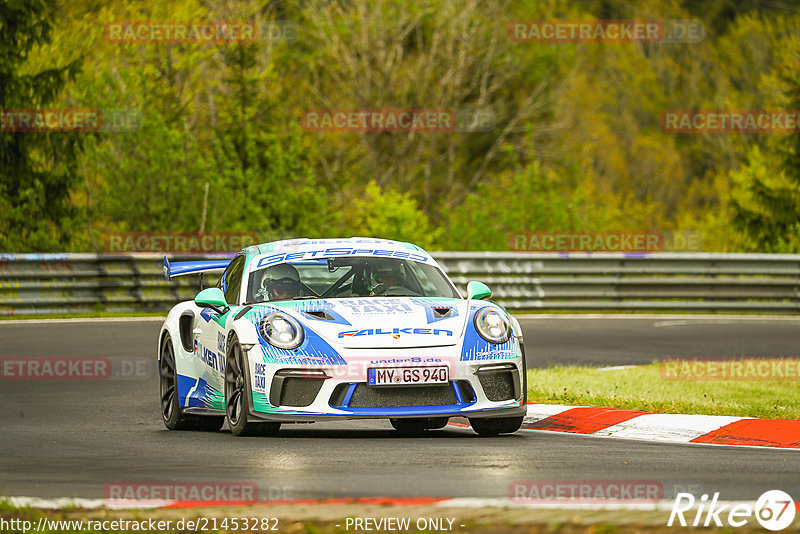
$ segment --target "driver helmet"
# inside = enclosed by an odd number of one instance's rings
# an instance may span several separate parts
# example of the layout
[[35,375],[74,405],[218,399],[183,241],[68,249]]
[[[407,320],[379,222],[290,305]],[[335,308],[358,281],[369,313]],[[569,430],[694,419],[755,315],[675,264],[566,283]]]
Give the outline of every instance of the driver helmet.
[[262,275],[261,282],[261,288],[269,293],[271,298],[286,298],[296,296],[300,292],[301,286],[299,274],[296,268],[291,265],[285,264],[279,264],[267,268]]
[[383,283],[389,286],[402,286],[405,280],[405,274],[400,264],[393,263],[379,264],[374,273],[374,277],[377,283]]

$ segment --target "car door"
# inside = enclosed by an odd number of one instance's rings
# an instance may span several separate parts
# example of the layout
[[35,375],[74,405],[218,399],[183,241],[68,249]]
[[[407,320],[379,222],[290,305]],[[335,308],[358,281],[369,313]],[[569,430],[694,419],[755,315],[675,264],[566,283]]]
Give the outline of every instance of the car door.
[[[224,409],[222,398],[224,394],[224,378],[226,351],[226,336],[225,323],[230,312],[221,314],[211,309],[207,308],[202,310],[198,321],[199,329],[199,335],[195,344],[195,354],[200,377],[191,398],[196,400],[198,406],[219,408]],[[216,286],[224,292],[226,302],[230,306],[235,306],[239,304],[245,261],[244,255],[238,255],[230,264],[220,278]]]

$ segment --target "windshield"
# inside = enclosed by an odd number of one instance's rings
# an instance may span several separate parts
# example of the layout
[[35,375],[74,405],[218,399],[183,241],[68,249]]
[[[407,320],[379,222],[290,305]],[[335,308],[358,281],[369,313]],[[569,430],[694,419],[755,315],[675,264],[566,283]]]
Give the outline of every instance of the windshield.
[[444,274],[435,266],[404,259],[390,258],[358,257],[336,258],[307,260],[273,265],[253,271],[249,275],[247,303],[308,298],[336,298],[382,296],[413,296],[459,298],[458,293]]

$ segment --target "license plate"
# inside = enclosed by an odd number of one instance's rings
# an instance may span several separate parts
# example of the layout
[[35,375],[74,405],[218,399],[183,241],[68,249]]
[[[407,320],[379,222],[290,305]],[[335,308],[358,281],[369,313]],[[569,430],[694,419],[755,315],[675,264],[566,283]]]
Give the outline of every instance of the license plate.
[[437,384],[446,384],[449,380],[448,366],[432,366],[430,367],[403,367],[381,368],[369,368],[367,373],[368,385],[373,386],[406,385]]

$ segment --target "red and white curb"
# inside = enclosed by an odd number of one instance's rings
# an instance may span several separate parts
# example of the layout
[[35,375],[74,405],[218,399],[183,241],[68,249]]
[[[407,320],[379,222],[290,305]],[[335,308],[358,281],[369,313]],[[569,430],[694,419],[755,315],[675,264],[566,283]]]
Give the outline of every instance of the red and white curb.
[[215,507],[242,506],[291,506],[324,505],[329,506],[355,504],[389,506],[414,506],[437,505],[444,501],[453,499],[433,497],[372,497],[350,498],[271,500],[251,500],[241,501],[219,500],[185,501],[171,500],[127,500],[105,499],[67,498],[45,498],[19,496],[2,499],[12,506],[21,508],[54,509],[74,508],[87,509],[96,509],[103,508],[113,510],[138,509],[169,509]]
[[743,417],[651,413],[642,411],[593,407],[538,404],[529,404],[522,428],[526,430],[539,430],[583,434],[587,435],[663,442],[768,447],[788,449],[800,449],[800,420],[780,419],[762,419]]

